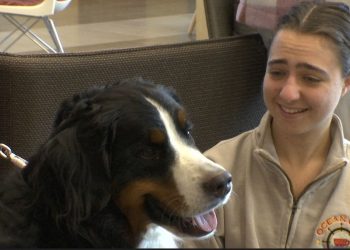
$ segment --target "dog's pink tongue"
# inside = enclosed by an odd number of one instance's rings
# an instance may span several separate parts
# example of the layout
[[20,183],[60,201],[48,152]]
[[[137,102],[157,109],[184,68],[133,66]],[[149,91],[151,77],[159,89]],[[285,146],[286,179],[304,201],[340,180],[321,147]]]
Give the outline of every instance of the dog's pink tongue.
[[209,213],[196,216],[194,219],[193,223],[198,226],[198,227],[204,231],[209,232],[211,232],[216,229],[217,225],[217,218],[215,213],[213,209],[212,211],[209,212]]

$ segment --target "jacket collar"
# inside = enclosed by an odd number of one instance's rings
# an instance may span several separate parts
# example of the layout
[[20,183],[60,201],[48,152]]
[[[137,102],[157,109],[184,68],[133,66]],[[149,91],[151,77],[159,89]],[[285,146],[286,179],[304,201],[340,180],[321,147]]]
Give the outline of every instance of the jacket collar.
[[[349,160],[347,156],[347,145],[350,143],[344,137],[342,124],[340,119],[335,113],[332,118],[331,129],[332,143],[330,149],[327,160],[326,159],[325,169],[321,172],[328,172],[334,170],[334,169],[347,164]],[[271,131],[271,123],[273,119],[268,110],[262,118],[259,125],[255,131],[256,147],[255,151],[259,154],[263,154],[279,165],[278,157],[273,141]]]

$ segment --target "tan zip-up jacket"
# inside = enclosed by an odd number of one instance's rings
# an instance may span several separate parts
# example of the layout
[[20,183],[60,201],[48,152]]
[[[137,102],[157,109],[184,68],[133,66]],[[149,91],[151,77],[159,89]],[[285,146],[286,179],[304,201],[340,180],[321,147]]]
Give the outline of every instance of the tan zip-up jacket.
[[221,142],[206,152],[206,156],[225,167],[232,173],[234,193],[224,208],[217,211],[219,224],[215,237],[200,241],[185,241],[183,247],[199,247],[256,248],[297,248],[350,247],[350,169],[349,165],[350,153],[350,142],[344,139],[340,119],[334,114],[332,125],[332,143],[326,163],[320,175],[307,188],[298,200],[294,200],[291,190],[291,183],[280,167],[278,158],[272,140],[270,126],[271,117],[267,111],[262,119],[260,125],[255,129]]

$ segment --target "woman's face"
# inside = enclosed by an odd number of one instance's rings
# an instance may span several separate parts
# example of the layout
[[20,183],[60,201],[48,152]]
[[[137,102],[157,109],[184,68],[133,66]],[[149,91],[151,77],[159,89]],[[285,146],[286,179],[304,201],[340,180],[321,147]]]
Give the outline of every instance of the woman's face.
[[288,30],[282,30],[277,33],[271,46],[266,73],[264,79],[264,97],[265,103],[273,118],[273,128],[294,135],[298,135],[310,132],[315,132],[320,133],[328,128],[334,111],[342,95],[346,92],[348,87],[344,87],[346,82],[350,82],[342,77],[342,69],[339,61],[336,55],[335,48],[331,42],[320,36],[303,34]]

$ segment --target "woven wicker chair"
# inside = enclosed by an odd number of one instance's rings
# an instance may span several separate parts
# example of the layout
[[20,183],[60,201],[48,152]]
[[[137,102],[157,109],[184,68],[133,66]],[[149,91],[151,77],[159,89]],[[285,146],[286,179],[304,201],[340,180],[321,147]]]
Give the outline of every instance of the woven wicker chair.
[[260,36],[256,35],[251,35],[164,45],[127,49],[72,53],[24,55],[0,54],[0,143],[4,143],[12,147],[13,151],[24,158],[28,158],[36,150],[49,134],[55,112],[60,102],[74,93],[93,85],[111,83],[123,78],[140,77],[174,87],[186,106],[194,126],[193,134],[197,144],[201,151],[207,149],[223,139],[233,136],[256,126],[265,110],[261,93],[261,85],[265,69],[266,51]]

